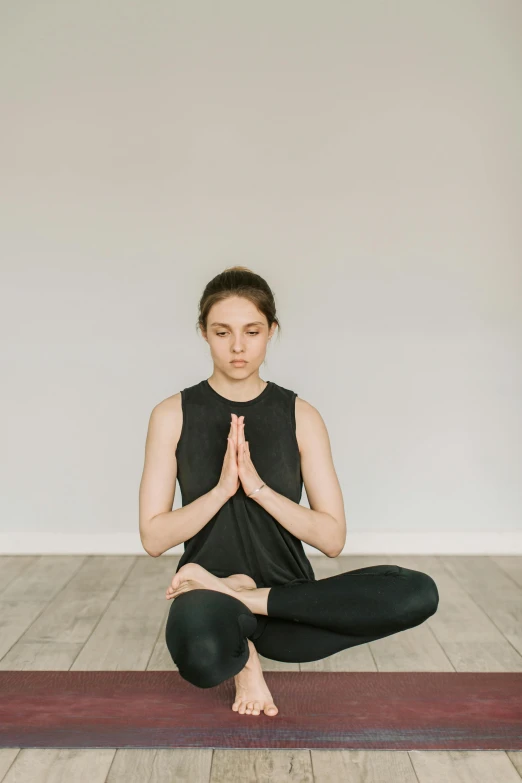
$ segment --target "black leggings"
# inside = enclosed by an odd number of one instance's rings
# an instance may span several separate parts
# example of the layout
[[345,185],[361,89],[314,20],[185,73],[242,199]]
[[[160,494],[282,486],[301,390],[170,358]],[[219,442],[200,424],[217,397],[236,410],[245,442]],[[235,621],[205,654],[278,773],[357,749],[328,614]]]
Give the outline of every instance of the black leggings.
[[[370,642],[419,625],[436,612],[439,600],[436,582],[425,573],[395,565],[377,565],[356,569],[319,580],[273,586],[268,594],[267,617],[253,613],[237,598],[215,590],[196,589],[181,593],[172,601],[166,626],[166,644],[181,676],[200,688],[214,687],[244,669],[250,653],[247,637],[251,638],[256,650],[266,658],[288,662],[305,662],[319,660],[350,647]],[[261,616],[266,624],[260,635],[255,634]]]

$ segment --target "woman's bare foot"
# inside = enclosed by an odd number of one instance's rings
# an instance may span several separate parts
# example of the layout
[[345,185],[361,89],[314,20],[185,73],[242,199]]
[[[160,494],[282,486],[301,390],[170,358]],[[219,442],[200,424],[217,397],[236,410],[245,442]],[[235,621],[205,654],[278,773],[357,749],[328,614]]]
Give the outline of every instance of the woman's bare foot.
[[273,717],[279,712],[273,701],[272,696],[264,679],[261,664],[255,647],[252,641],[248,639],[250,651],[249,660],[241,672],[234,677],[236,688],[236,697],[231,709],[241,714],[259,715],[261,710],[268,716]]
[[246,590],[257,589],[257,586],[255,582],[252,578],[245,574],[235,574],[221,580],[225,582],[233,589],[237,591],[242,591]]
[[214,575],[198,564],[194,563],[185,563],[174,576],[171,583],[166,591],[166,599],[175,598],[182,593],[195,589],[209,589],[219,591],[240,599],[238,594],[246,590],[256,589],[256,583],[252,578],[244,574],[238,574],[232,575],[226,578],[220,578]]

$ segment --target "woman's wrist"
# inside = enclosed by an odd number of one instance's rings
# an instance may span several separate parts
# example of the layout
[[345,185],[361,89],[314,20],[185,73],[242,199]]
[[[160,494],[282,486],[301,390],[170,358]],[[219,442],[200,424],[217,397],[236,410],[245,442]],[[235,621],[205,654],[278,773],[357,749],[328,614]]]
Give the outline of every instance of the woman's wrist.
[[210,490],[210,494],[212,494],[220,503],[222,505],[230,499],[230,495],[218,484]]
[[266,486],[264,482],[260,484],[260,486],[251,493],[246,496],[250,498],[252,497],[258,493]]
[[273,493],[273,491],[270,486],[264,483],[262,488],[258,492],[254,492],[251,496],[250,499],[260,504],[265,504]]

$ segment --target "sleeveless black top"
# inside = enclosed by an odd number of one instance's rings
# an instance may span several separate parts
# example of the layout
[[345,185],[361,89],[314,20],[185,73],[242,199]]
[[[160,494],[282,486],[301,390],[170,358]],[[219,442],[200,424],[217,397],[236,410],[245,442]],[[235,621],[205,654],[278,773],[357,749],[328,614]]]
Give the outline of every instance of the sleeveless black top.
[[[299,452],[295,429],[295,399],[297,394],[270,381],[258,396],[248,401],[231,401],[215,391],[206,379],[181,391],[183,425],[176,451],[178,478],[184,506],[211,490],[219,482],[226,450],[232,412],[244,416],[245,439],[249,442],[251,458],[262,481],[268,486],[296,503],[300,503],[303,486]],[[315,581],[314,571],[304,551],[302,542],[284,527],[255,500],[247,497],[241,483],[238,490],[198,532],[184,543],[184,552],[178,564],[176,572],[187,562],[198,563],[219,578],[242,572],[251,576],[259,588],[294,582]]]

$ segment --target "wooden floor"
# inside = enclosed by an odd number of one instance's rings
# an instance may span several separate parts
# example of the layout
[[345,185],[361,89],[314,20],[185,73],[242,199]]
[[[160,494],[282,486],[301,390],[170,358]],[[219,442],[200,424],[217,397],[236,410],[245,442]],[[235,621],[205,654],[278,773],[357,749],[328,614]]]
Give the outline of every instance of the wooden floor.
[[[164,642],[164,628],[170,605],[163,596],[180,556],[164,556],[156,559],[145,556],[0,556],[0,669],[5,670],[176,670]],[[99,749],[73,750],[0,748],[0,782],[5,783],[84,783],[157,783],[169,781],[228,783],[257,781],[290,782],[419,783],[520,783],[522,778],[522,752],[484,751],[369,751],[325,750]],[[420,626],[378,641],[345,650],[320,661],[298,664],[273,661],[259,656],[264,670],[339,671],[395,671],[522,672],[522,556],[468,557],[374,556],[343,556],[334,559],[311,557],[317,579],[375,563],[394,563],[423,571],[434,577],[440,593],[439,611]],[[263,720],[262,716],[243,715],[245,721]]]

